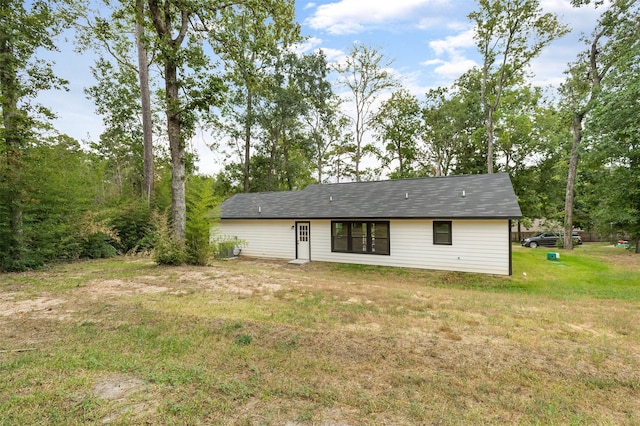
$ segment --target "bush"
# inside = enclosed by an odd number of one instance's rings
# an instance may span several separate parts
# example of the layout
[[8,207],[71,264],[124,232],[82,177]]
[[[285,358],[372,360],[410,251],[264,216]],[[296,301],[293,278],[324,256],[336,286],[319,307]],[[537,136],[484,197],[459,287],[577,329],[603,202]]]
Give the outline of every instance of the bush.
[[184,244],[175,241],[171,233],[166,216],[155,212],[152,216],[152,221],[155,227],[154,244],[154,258],[155,262],[161,265],[180,265],[186,262],[186,252]]
[[94,259],[103,258],[110,258],[115,257],[117,253],[112,244],[113,240],[107,235],[101,232],[97,232],[88,236],[84,242],[81,257]]
[[206,265],[210,257],[214,251],[210,239],[210,231],[215,219],[213,213],[216,202],[216,199],[213,194],[213,182],[210,178],[196,177],[192,177],[189,181],[189,189],[187,201],[186,246],[187,246],[187,262],[196,265]]
[[153,234],[155,230],[151,217],[152,212],[148,204],[143,199],[133,199],[126,203],[120,204],[110,216],[109,223],[118,237],[119,241],[116,247],[122,253],[134,253],[148,251],[153,248]]

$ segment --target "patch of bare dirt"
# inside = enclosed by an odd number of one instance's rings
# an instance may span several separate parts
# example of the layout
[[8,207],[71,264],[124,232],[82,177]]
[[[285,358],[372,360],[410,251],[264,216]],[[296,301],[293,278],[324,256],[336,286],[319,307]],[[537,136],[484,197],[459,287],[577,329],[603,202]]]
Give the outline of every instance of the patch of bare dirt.
[[59,312],[55,312],[54,308],[65,303],[65,300],[57,298],[38,297],[28,300],[15,300],[15,294],[5,294],[0,297],[0,316],[13,317],[17,315],[25,315],[43,317],[47,317],[54,314],[59,315]]
[[94,393],[98,398],[108,400],[114,400],[123,399],[135,392],[142,389],[145,383],[141,380],[137,378],[121,375],[112,375],[97,382],[93,388]]
[[139,294],[156,293],[168,292],[169,288],[164,286],[159,286],[138,281],[125,281],[118,279],[110,279],[108,280],[95,280],[90,282],[82,289],[94,300],[99,299],[105,296],[127,296]]
[[112,412],[100,420],[102,424],[109,424],[113,422],[118,422],[124,415],[130,420],[153,412],[157,408],[157,404],[152,401],[148,401],[132,404],[128,401],[136,394],[144,391],[147,385],[142,379],[131,376],[115,374],[103,378],[94,385],[92,391],[95,396],[100,399],[112,402],[113,406]]

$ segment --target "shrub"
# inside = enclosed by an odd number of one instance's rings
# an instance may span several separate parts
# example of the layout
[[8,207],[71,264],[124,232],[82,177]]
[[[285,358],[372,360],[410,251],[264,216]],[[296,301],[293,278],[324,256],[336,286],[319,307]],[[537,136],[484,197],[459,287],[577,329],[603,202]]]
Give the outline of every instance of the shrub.
[[107,258],[115,257],[117,253],[112,244],[113,240],[107,235],[101,232],[97,232],[88,236],[84,242],[81,257],[92,258],[90,259]]
[[155,227],[154,244],[154,258],[155,262],[161,265],[180,265],[184,263],[186,259],[186,252],[184,244],[176,241],[172,236],[166,215],[155,213],[152,216],[152,221]]
[[134,253],[153,249],[153,235],[155,230],[151,218],[151,209],[145,200],[139,199],[133,199],[119,205],[110,216],[109,223],[118,237],[119,241],[117,245],[118,250],[122,253]]
[[216,198],[213,194],[213,182],[210,178],[200,177],[193,177],[189,181],[189,188],[187,200],[186,246],[187,248],[187,262],[196,265],[206,265],[210,256],[214,251],[210,239],[210,231],[215,219],[214,210],[216,202]]

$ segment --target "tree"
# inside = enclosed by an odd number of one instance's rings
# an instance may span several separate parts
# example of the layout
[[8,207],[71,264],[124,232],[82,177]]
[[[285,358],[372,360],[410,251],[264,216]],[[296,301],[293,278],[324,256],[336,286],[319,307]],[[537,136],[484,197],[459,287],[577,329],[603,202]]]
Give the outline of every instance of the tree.
[[153,127],[151,105],[151,98],[149,80],[149,71],[148,52],[144,41],[145,31],[145,4],[144,0],[136,0],[136,10],[135,29],[136,47],[138,59],[138,70],[140,93],[142,122],[143,144],[143,193],[145,198],[150,201],[153,193],[154,175],[153,131]]
[[[119,7],[114,7],[110,0],[103,0],[110,13],[108,18],[101,17],[97,11],[93,17],[84,12],[84,6],[80,6],[80,15],[84,17],[84,22],[76,21],[77,39],[80,50],[90,48],[100,54],[96,68],[103,67],[107,61],[106,57],[110,57],[118,64],[113,67],[120,74],[135,73],[138,87],[136,98],[129,101],[138,105],[136,111],[132,111],[133,116],[139,117],[142,124],[140,136],[136,138],[136,143],[142,138],[142,152],[141,163],[142,179],[140,193],[149,204],[153,193],[154,175],[153,119],[151,105],[151,95],[149,73],[149,63],[145,31],[149,32],[145,20],[145,5],[144,0],[136,0],[134,4],[121,3]],[[89,93],[95,98],[100,95],[95,92],[96,88],[104,87],[99,78],[109,80],[112,75],[102,75],[94,71],[94,75],[99,83]],[[118,115],[105,109],[102,104],[103,114]],[[130,30],[134,27],[134,39],[132,40]],[[106,88],[107,92],[116,86]],[[109,97],[106,93],[101,97]],[[135,56],[133,50],[137,52]]]
[[307,107],[302,117],[306,125],[307,151],[317,173],[317,182],[322,183],[326,167],[333,158],[334,148],[338,145],[349,145],[349,136],[346,131],[350,120],[341,110],[342,100],[334,94],[331,84],[327,79],[327,74],[329,70],[324,53],[319,51],[310,55],[306,55],[304,77],[304,90]]
[[423,130],[421,134],[423,142],[419,154],[419,160],[424,174],[432,174],[438,176],[445,176],[451,174],[476,174],[482,172],[486,163],[486,153],[482,148],[481,139],[484,134],[484,121],[480,105],[480,71],[472,69],[460,77],[451,88],[438,88],[427,91],[422,110]]
[[449,96],[449,90],[445,88],[436,88],[428,91],[425,96],[425,101],[421,111],[424,124],[421,136],[423,143],[420,158],[424,169],[435,176],[445,176],[450,174],[457,160],[460,148],[467,135],[460,119],[460,113],[465,112],[459,108],[463,105],[459,96]]
[[573,242],[571,236],[573,224],[574,195],[582,137],[583,121],[589,112],[599,100],[598,97],[603,79],[637,37],[634,31],[637,25],[633,7],[635,2],[628,0],[621,0],[615,2],[603,13],[591,37],[588,50],[580,54],[578,60],[570,66],[567,79],[560,89],[563,96],[563,103],[565,108],[571,115],[572,144],[569,160],[569,166],[565,196],[564,248],[573,249]]
[[640,14],[640,5],[633,6],[629,3],[630,8],[615,23],[615,30],[610,36],[611,52],[615,54],[615,60],[598,88],[598,101],[593,103],[585,124],[584,133],[588,144],[586,156],[589,161],[589,170],[595,170],[597,174],[595,187],[598,203],[594,205],[594,218],[601,231],[610,232],[612,226],[635,240],[636,253],[640,252],[639,244],[640,240],[640,137],[638,119],[640,115],[640,80],[637,70],[640,53],[640,25],[633,19]]
[[549,13],[543,14],[538,0],[478,0],[479,10],[471,13],[469,17],[476,25],[475,41],[483,60],[482,68],[481,101],[486,115],[487,135],[487,172],[493,174],[494,160],[494,115],[500,104],[501,97],[505,88],[514,83],[522,80],[529,64],[550,43],[568,32],[567,27],[559,23],[555,15]]
[[289,190],[306,186],[311,181],[309,164],[313,149],[306,133],[305,118],[313,109],[331,96],[331,87],[326,78],[327,67],[324,56],[320,53],[309,55],[300,55],[283,51],[275,60],[268,87],[268,94],[262,101],[256,114],[261,133],[262,144],[261,151],[262,159],[255,159],[262,162],[263,187],[260,189],[269,191],[285,189]]
[[341,100],[337,97],[333,95],[326,103],[314,106],[307,116],[308,136],[310,140],[310,148],[312,152],[312,157],[316,171],[318,183],[323,183],[325,174],[332,174],[326,171],[327,167],[331,165],[332,161],[339,161],[337,157],[337,150],[341,147],[349,146],[351,135],[347,133],[347,129],[350,123],[349,118],[340,111]]
[[[563,197],[558,188],[559,175],[557,167],[563,156],[562,143],[568,132],[564,125],[561,114],[555,108],[544,101],[541,89],[528,86],[520,86],[504,92],[502,109],[496,116],[496,147],[504,162],[504,171],[509,173],[526,223],[538,218],[557,219],[558,213],[562,211],[561,205]],[[518,221],[518,233],[521,228],[521,221]]]
[[[161,61],[164,68],[165,92],[166,101],[165,110],[167,122],[167,133],[170,147],[172,170],[172,222],[173,238],[179,243],[184,241],[186,233],[185,148],[182,106],[180,100],[179,92],[178,67],[185,65],[186,52],[181,52],[181,46],[184,41],[189,29],[189,19],[194,12],[169,0],[148,0],[149,9],[154,27],[157,33]],[[174,36],[174,27],[176,14],[179,18],[177,33]]]
[[172,174],[172,236],[178,244],[185,240],[186,224],[186,197],[185,141],[191,134],[195,126],[196,110],[207,110],[220,102],[224,87],[219,77],[210,74],[211,65],[209,58],[205,55],[201,41],[203,36],[219,30],[219,14],[223,11],[232,9],[238,11],[246,9],[266,10],[277,26],[285,30],[292,27],[293,3],[289,1],[277,0],[260,1],[256,0],[222,2],[215,0],[199,2],[185,2],[174,0],[148,0],[148,7],[156,36],[151,44],[157,49],[158,59],[162,65],[165,84],[165,112],[167,120],[167,132],[171,154]]
[[23,228],[23,213],[25,205],[28,201],[27,191],[23,179],[23,170],[27,161],[25,152],[29,146],[35,143],[36,128],[43,119],[47,120],[53,117],[53,112],[33,101],[41,90],[63,89],[67,82],[55,76],[52,70],[51,64],[37,58],[38,49],[44,49],[50,51],[57,51],[54,38],[69,24],[64,13],[49,2],[37,1],[30,2],[30,9],[26,9],[23,1],[7,0],[0,3],[0,106],[2,117],[0,132],[0,153],[2,157],[0,165],[3,205],[7,206],[8,225],[9,233],[6,237],[9,241],[10,256],[18,263],[24,254],[25,246]]
[[391,65],[393,61],[387,61],[382,53],[375,49],[359,43],[355,43],[345,61],[334,66],[339,75],[339,83],[348,89],[351,93],[355,111],[354,124],[355,150],[353,157],[355,179],[359,182],[361,178],[360,165],[363,153],[364,143],[364,136],[371,126],[372,107],[381,94],[398,86],[396,80],[387,68]]
[[118,197],[125,194],[135,196],[146,195],[144,180],[146,178],[143,167],[143,145],[139,143],[143,136],[143,130],[140,124],[140,94],[138,82],[138,75],[132,67],[120,67],[100,57],[92,68],[92,72],[98,84],[85,89],[85,93],[92,98],[96,106],[96,112],[102,116],[105,128],[98,141],[91,144],[91,148],[107,162],[110,176],[118,190]]
[[[230,96],[223,109],[225,117],[216,124],[235,140],[243,139],[243,192],[249,192],[251,148],[255,121],[254,104],[265,88],[267,75],[266,68],[278,54],[278,50],[287,49],[291,44],[299,39],[299,30],[296,26],[285,28],[272,20],[266,9],[250,8],[240,11],[229,8],[220,11],[220,31],[210,33],[214,48],[224,62],[228,80],[235,86],[235,90],[229,90]],[[287,13],[292,12],[290,8]]]
[[420,105],[417,98],[404,89],[393,93],[390,99],[384,101],[372,119],[372,125],[377,131],[376,138],[382,143],[384,152],[381,152],[380,157],[383,167],[389,167],[393,161],[398,161],[398,167],[390,173],[390,178],[402,178],[415,177],[415,162],[418,156],[418,143],[422,129]]

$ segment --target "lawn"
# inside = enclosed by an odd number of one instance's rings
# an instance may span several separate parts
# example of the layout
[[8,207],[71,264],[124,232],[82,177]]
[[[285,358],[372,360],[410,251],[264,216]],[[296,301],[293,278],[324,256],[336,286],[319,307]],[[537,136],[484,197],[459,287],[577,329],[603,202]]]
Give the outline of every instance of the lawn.
[[640,424],[640,256],[599,244],[587,244],[571,252],[562,250],[559,261],[546,260],[547,249],[513,248],[514,273],[512,277],[319,263],[293,266],[281,261],[246,259],[213,262],[209,267],[158,267],[149,258],[124,258],[59,265],[43,271],[0,275],[0,424],[110,424],[357,425],[390,424]]

